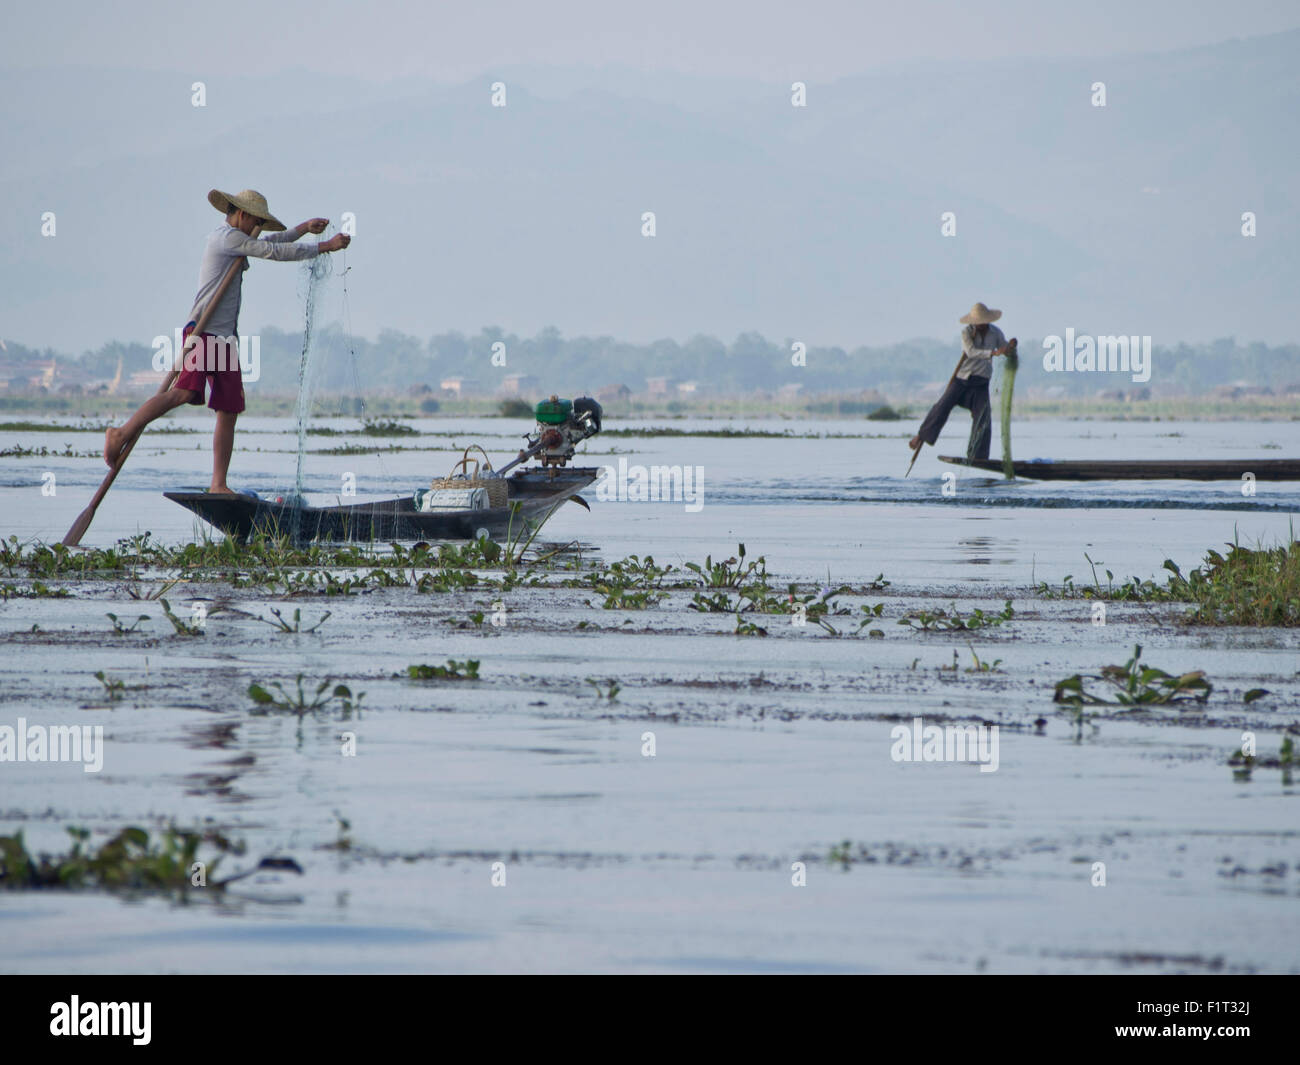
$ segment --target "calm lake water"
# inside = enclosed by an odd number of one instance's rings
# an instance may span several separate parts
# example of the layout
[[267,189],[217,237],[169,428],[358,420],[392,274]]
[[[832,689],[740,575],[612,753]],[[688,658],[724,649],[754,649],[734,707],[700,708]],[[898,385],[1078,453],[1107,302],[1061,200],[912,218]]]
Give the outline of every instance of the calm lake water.
[[[879,640],[855,634],[856,620],[833,618],[840,635],[770,615],[767,637],[735,635],[735,617],[689,610],[689,591],[644,610],[605,610],[591,589],[523,588],[420,595],[408,589],[290,600],[218,583],[180,584],[168,593],[174,607],[200,600],[213,610],[204,637],[175,637],[156,602],[131,600],[124,581],[72,582],[68,599],[12,598],[0,605],[0,723],[103,724],[106,742],[102,773],[67,764],[0,763],[0,834],[22,829],[32,849],[63,850],[66,825],[90,827],[97,840],[125,825],[214,824],[249,846],[222,871],[250,868],[262,856],[292,857],[303,873],[260,873],[222,899],[199,891],[191,903],[52,893],[0,893],[0,969],[13,972],[188,971],[948,971],[971,972],[1295,971],[1300,917],[1300,790],[1276,768],[1239,780],[1225,762],[1249,730],[1267,756],[1300,724],[1300,632],[1183,627],[1176,607],[1114,603],[1098,627],[1087,601],[1041,598],[1034,583],[1093,579],[1086,555],[1119,578],[1158,576],[1167,557],[1188,570],[1213,546],[1287,540],[1300,505],[1300,484],[1260,484],[1251,498],[1236,483],[1009,484],[936,461],[965,447],[959,417],[904,481],[912,423],[755,421],[752,427],[824,438],[596,437],[581,463],[702,466],[704,504],[600,502],[562,508],[542,536],[556,546],[576,539],[587,561],[650,554],[663,563],[763,554],[776,584],[852,585],[845,607],[884,603]],[[1018,426],[1017,458],[1166,458],[1300,455],[1300,423],[1058,422]],[[144,531],[169,544],[202,535],[194,518],[160,493],[207,485],[210,420],[187,414],[174,422],[202,432],[148,436],[135,451],[84,541],[97,547]],[[306,485],[313,502],[333,501],[350,473],[360,498],[406,493],[446,471],[470,442],[509,458],[527,424],[428,419],[398,453],[308,456]],[[1055,681],[1127,659],[1139,642],[1146,661],[1175,673],[1203,668],[1215,689],[1202,709],[1099,715],[1081,727],[1054,709]],[[25,457],[0,460],[4,536],[58,541],[103,477],[102,459]],[[914,719],[998,723],[998,771],[961,763],[894,761],[891,730]],[[271,497],[292,488],[297,443],[288,420],[242,419],[230,483]],[[361,718],[253,716],[247,686],[299,675],[341,680],[366,693]],[[917,633],[897,621],[916,608],[998,611],[1009,598],[1016,613],[1006,625],[972,634]],[[0,447],[99,450],[99,433],[0,433]],[[479,682],[410,682],[407,665],[479,659]],[[327,621],[315,633],[282,634],[262,621],[286,606]],[[129,686],[123,700],[105,707],[97,669]],[[130,636],[114,636],[107,613],[151,618]],[[467,622],[502,599],[504,625]],[[313,437],[314,450],[367,442],[363,437]],[[356,734],[356,756],[342,755],[343,732]],[[942,473],[956,473],[955,496],[944,497]],[[1243,692],[1260,686],[1270,694],[1246,706]],[[676,430],[738,423],[667,422]],[[847,841],[849,864],[830,858]]]

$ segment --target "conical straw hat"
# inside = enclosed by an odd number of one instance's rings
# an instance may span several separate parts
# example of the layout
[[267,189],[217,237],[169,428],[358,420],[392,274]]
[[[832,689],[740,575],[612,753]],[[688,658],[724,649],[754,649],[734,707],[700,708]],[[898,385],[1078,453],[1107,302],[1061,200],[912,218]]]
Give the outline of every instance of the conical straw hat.
[[258,218],[265,220],[262,229],[267,232],[280,232],[286,229],[285,225],[271,214],[265,196],[254,190],[246,189],[236,194],[228,194],[213,188],[208,195],[208,201],[223,214],[229,214],[232,209],[240,209]]
[[1002,310],[991,309],[981,302],[976,302],[969,313],[958,320],[962,324],[989,324],[996,321],[1001,317]]

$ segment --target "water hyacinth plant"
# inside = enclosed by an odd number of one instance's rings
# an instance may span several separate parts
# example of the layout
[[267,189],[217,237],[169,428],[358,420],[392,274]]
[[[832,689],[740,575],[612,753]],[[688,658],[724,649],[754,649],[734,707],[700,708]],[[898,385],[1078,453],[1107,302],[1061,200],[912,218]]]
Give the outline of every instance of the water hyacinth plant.
[[1173,560],[1165,559],[1162,568],[1170,574],[1165,584],[1131,577],[1117,584],[1111,570],[1105,570],[1106,582],[1099,580],[1096,563],[1085,555],[1092,568],[1093,584],[1077,585],[1069,574],[1057,590],[1040,581],[1037,592],[1047,598],[1080,598],[1122,601],[1190,603],[1194,608],[1182,618],[1187,624],[1300,627],[1300,540],[1291,539],[1288,544],[1271,547],[1246,548],[1236,543],[1226,544],[1226,554],[1210,549],[1200,565],[1185,575]]
[[[1123,665],[1106,665],[1098,675],[1077,674],[1056,683],[1053,701],[1077,708],[1086,705],[1106,705],[1132,707],[1159,706],[1206,702],[1213,687],[1206,679],[1203,671],[1194,671],[1175,676],[1163,670],[1140,663],[1142,647],[1135,644],[1134,655]],[[1113,698],[1107,699],[1086,690],[1085,681],[1100,681],[1108,685]]]

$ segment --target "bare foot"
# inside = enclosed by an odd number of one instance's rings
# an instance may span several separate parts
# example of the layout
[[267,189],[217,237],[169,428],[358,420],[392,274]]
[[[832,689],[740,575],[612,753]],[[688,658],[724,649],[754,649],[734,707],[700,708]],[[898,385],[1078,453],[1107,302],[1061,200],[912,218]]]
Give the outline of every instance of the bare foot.
[[210,486],[207,491],[209,494],[236,495],[236,493],[224,483],[218,486]]
[[109,427],[106,431],[104,453],[104,460],[109,467],[115,467],[125,442],[123,431],[117,428]]
[[922,442],[918,434],[911,438],[908,445],[911,450],[916,450],[920,447]]

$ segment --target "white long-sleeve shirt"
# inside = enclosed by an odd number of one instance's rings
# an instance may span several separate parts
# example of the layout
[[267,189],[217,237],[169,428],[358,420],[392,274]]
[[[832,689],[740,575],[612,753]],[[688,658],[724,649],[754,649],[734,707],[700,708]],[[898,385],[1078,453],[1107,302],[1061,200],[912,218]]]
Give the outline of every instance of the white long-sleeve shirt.
[[[279,261],[296,261],[314,258],[319,252],[317,243],[294,244],[301,235],[294,229],[263,235],[258,240],[229,225],[221,225],[209,236],[201,262],[198,291],[190,316],[190,321],[197,321],[220,284],[231,264],[241,257],[254,257]],[[242,273],[250,265],[245,261],[242,270],[237,272],[202,331],[218,336],[233,336],[237,334],[237,321],[242,297]]]
[[966,358],[957,374],[958,379],[964,380],[974,377],[991,378],[993,352],[1006,345],[1005,336],[996,325],[989,324],[982,342],[976,339],[976,325],[967,325],[962,330],[962,350]]

